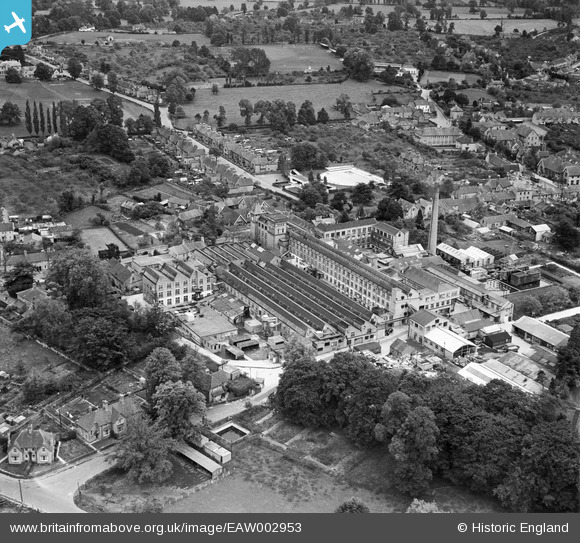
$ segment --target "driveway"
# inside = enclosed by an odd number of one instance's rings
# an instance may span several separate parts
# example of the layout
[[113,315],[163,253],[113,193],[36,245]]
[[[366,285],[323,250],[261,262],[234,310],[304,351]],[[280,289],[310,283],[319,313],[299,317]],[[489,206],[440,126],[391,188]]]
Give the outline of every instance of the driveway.
[[113,465],[106,461],[111,455],[111,451],[106,454],[99,453],[88,460],[78,465],[65,468],[56,472],[47,474],[34,479],[16,479],[0,473],[0,495],[4,495],[20,502],[20,480],[22,491],[22,496],[24,504],[41,510],[48,513],[82,513],[86,512],[74,505],[74,496],[80,485]]

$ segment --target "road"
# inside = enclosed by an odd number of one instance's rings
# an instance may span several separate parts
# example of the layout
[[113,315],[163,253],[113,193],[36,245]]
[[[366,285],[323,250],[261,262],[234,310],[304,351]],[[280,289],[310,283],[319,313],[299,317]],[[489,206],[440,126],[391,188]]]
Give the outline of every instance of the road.
[[48,513],[82,513],[86,512],[74,505],[74,496],[79,486],[111,466],[106,460],[112,453],[106,454],[99,453],[95,456],[90,457],[87,461],[73,467],[67,468],[32,479],[19,480],[0,473],[0,494],[16,500],[20,501],[20,480],[22,491],[22,496],[24,504],[41,510]]
[[539,321],[544,322],[549,322],[580,314],[580,306],[575,307],[567,309],[547,315],[538,318]]

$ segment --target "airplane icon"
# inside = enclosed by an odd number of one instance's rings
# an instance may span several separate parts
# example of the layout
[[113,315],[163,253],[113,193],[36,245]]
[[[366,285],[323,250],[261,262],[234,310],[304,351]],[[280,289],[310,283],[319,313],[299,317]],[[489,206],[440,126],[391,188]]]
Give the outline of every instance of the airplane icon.
[[10,34],[10,30],[15,27],[19,27],[23,33],[27,33],[23,24],[26,20],[23,18],[19,18],[14,11],[13,13],[12,11],[12,15],[14,18],[15,22],[10,25],[4,25],[5,31]]

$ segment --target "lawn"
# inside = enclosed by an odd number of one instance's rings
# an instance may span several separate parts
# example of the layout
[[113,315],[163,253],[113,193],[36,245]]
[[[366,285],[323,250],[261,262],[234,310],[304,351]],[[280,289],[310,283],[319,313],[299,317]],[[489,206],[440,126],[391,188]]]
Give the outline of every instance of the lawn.
[[112,225],[132,236],[140,236],[146,233],[142,231],[135,227],[130,224],[122,222],[117,222]]
[[253,512],[283,513],[308,512],[332,512],[342,502],[355,496],[363,500],[373,512],[391,512],[404,510],[407,501],[394,500],[389,496],[381,496],[370,490],[357,488],[319,470],[292,461],[279,452],[265,447],[255,440],[244,440],[236,450],[229,466],[232,470],[232,474],[197,493],[165,507],[164,512],[192,512],[196,513],[209,512]]
[[[32,108],[32,102],[42,103],[46,107],[63,100],[75,100],[84,105],[97,98],[105,100],[110,94],[98,91],[87,85],[76,81],[56,82],[45,82],[27,79],[23,84],[7,84],[3,77],[0,81],[0,102],[9,101],[18,105],[21,112],[21,123],[14,127],[0,126],[0,136],[15,134],[20,137],[28,135],[24,123],[24,116],[26,101],[30,101]],[[124,100],[123,105],[126,118],[130,117],[135,118],[141,113],[152,115],[152,112],[136,104]]]
[[[176,456],[171,456],[173,472],[169,479],[162,484],[141,484],[129,480],[122,470],[114,468],[100,474],[85,484],[81,491],[83,497],[76,496],[75,501],[77,505],[88,512],[112,512],[119,513],[144,512],[144,505],[154,503],[158,505],[183,498],[196,486],[207,481],[210,476],[183,459]],[[194,499],[198,494],[192,494]]]
[[305,429],[301,426],[282,421],[276,427],[267,432],[267,437],[279,443],[283,444],[296,436]]
[[[219,95],[213,95],[209,89],[201,89],[197,91],[194,102],[189,105],[183,105],[188,118],[183,120],[178,125],[184,126],[192,122],[197,113],[203,115],[204,110],[208,110],[211,117],[218,112],[220,105],[225,107],[227,120],[226,124],[235,123],[243,126],[244,118],[240,116],[239,102],[243,99],[249,99],[254,105],[258,100],[272,101],[278,99],[293,102],[296,106],[297,112],[304,100],[311,100],[317,113],[323,106],[331,119],[343,119],[341,113],[332,108],[340,94],[348,94],[352,103],[373,104],[373,93],[384,88],[384,84],[373,80],[366,83],[361,83],[351,80],[338,84],[314,84],[242,88],[219,88]],[[255,115],[252,120],[256,122],[257,118]]]
[[88,246],[93,254],[97,255],[99,250],[107,250],[107,244],[113,243],[117,245],[121,251],[128,249],[127,245],[107,227],[86,229],[82,231],[82,239]]
[[63,460],[68,463],[73,462],[77,459],[93,451],[92,449],[83,443],[79,440],[75,438],[67,441],[61,441],[59,453],[59,457]]
[[108,219],[109,219],[113,216],[112,212],[91,205],[81,209],[74,211],[63,216],[63,221],[75,228],[82,229],[94,226],[91,222],[91,219],[95,218],[97,213],[100,213]]

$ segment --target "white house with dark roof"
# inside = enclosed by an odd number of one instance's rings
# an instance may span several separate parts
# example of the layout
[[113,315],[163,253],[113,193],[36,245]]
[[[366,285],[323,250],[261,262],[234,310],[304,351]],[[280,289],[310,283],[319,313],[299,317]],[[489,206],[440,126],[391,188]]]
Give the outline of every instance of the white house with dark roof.
[[27,462],[31,462],[39,464],[51,464],[55,458],[55,446],[56,442],[55,435],[49,432],[39,429],[33,429],[31,424],[28,428],[24,429],[15,437],[11,437],[7,450],[9,464],[21,464]]
[[15,240],[18,234],[14,228],[14,223],[10,222],[3,223],[3,221],[0,225],[0,243],[11,242]]
[[102,406],[83,415],[76,422],[76,432],[81,438],[90,443],[124,434],[127,430],[127,426],[131,417],[136,415],[140,412],[140,408],[134,398],[128,397],[121,397],[117,402],[110,404],[104,400]]

